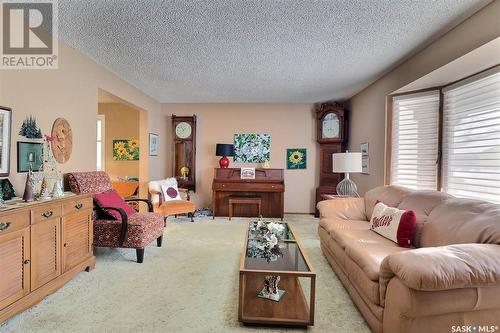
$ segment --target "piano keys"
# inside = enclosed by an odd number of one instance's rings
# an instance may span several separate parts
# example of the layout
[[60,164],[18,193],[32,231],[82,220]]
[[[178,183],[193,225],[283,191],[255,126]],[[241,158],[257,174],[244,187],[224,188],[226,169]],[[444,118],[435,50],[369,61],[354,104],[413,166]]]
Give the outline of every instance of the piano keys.
[[[240,168],[215,168],[212,189],[212,204],[213,216],[229,216],[229,196],[237,196],[260,197],[262,202],[261,213],[263,217],[283,218],[284,214],[284,193],[285,189],[283,169],[273,169],[255,168],[255,179],[240,179]],[[258,207],[254,205],[234,205],[233,210],[233,216],[248,217],[258,217]]]

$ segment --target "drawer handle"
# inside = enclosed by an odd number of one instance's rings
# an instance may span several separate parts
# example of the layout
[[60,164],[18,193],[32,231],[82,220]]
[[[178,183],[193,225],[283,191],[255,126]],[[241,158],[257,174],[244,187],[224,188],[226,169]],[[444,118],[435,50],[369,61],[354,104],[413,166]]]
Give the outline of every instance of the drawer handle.
[[83,205],[82,203],[79,203],[75,205],[75,208],[79,210],[80,209],[84,206]]
[[42,215],[43,217],[48,218],[52,216],[53,215],[53,211],[46,211],[48,212],[44,212]]
[[6,222],[8,223],[0,223],[0,231],[6,230],[11,224],[11,222]]
[[25,265],[30,263],[30,260],[28,259],[24,260],[23,262]]

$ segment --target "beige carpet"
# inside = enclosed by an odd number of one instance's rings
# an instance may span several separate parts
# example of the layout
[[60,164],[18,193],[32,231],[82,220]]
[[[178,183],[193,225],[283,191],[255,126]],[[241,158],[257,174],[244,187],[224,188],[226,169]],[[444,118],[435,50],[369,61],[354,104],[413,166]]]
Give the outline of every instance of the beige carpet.
[[[146,249],[144,264],[135,263],[135,250],[99,249],[96,254],[97,261],[95,270],[89,273],[83,272],[61,289],[37,305],[0,325],[0,332],[211,332],[267,332],[300,331],[305,329],[289,329],[247,326],[240,325],[237,319],[238,268],[247,219],[233,219],[232,223],[224,219],[200,219],[195,223],[189,223],[184,217],[168,222],[163,248],[151,246]],[[313,332],[369,332],[368,328],[321,252],[317,232],[317,220],[310,216],[289,215],[284,219],[293,224],[308,254],[317,273],[315,326],[307,330]]]

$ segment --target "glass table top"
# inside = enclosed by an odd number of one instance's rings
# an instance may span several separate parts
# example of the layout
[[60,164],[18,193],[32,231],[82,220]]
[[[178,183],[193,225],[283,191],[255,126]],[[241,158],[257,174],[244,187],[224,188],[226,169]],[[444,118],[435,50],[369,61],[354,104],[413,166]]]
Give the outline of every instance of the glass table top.
[[244,268],[251,270],[278,271],[301,272],[310,272],[300,247],[297,243],[294,235],[287,223],[279,223],[284,226],[283,235],[278,239],[276,244],[264,241],[254,229],[253,231],[251,222],[247,235],[248,239],[245,251]]

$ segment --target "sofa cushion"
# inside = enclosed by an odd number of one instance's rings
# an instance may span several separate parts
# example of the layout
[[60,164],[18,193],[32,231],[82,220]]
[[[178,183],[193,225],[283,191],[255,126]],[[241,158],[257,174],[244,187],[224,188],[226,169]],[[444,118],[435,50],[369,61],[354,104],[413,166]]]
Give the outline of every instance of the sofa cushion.
[[345,271],[349,278],[350,282],[354,285],[358,292],[364,295],[371,303],[379,305],[380,303],[379,282],[371,280],[355,261],[348,257],[344,261]]
[[428,217],[434,208],[452,197],[452,196],[446,193],[437,191],[415,191],[404,196],[398,207],[400,209],[407,210],[411,210],[415,213],[416,219],[416,225],[412,244],[416,247],[420,247],[420,242],[423,225],[428,222]]
[[347,220],[336,218],[321,218],[319,225],[325,229],[329,234],[332,229],[342,230],[346,229],[355,230],[369,230],[370,226],[368,221],[360,220]]
[[429,216],[428,221],[422,228],[421,247],[439,246],[455,244],[472,243],[484,243],[500,245],[500,205],[476,200],[452,198],[434,208]]
[[[128,225],[126,237],[122,247],[129,248],[143,248],[159,237],[163,235],[164,226],[164,222],[163,218],[160,214],[154,213],[139,212],[129,217],[127,225]],[[115,220],[98,220],[100,219],[94,221],[94,245],[100,247],[120,247],[119,238],[121,227],[121,221]]]
[[375,206],[370,223],[371,230],[392,241],[403,247],[410,247],[413,236],[416,221],[415,214],[412,210],[403,210],[388,206],[381,202],[378,202]]
[[357,263],[371,281],[378,281],[380,264],[387,255],[397,252],[407,250],[407,248],[403,248],[389,240],[377,234],[370,230],[345,230],[339,231],[333,230],[331,233],[332,238],[334,238],[345,251],[347,256]]
[[409,189],[401,186],[392,185],[386,186],[377,187],[365,193],[365,206],[367,219],[371,219],[374,207],[377,201],[380,201],[389,206],[394,207],[398,207],[401,202],[405,196],[413,191]]

